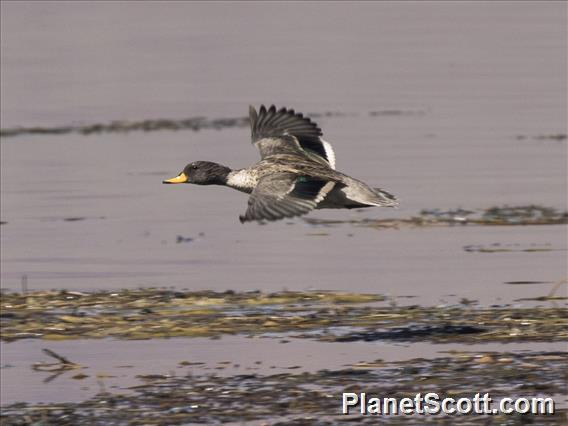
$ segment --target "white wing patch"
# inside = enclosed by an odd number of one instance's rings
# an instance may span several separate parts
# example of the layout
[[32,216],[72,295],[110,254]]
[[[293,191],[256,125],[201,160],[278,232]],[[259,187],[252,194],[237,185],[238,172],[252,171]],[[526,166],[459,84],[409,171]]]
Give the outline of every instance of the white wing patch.
[[326,183],[322,189],[320,191],[314,201],[319,204],[335,186],[335,182],[331,182]]
[[332,169],[336,169],[336,157],[333,149],[331,144],[321,138],[320,139],[320,140],[324,148],[326,155],[328,161]]

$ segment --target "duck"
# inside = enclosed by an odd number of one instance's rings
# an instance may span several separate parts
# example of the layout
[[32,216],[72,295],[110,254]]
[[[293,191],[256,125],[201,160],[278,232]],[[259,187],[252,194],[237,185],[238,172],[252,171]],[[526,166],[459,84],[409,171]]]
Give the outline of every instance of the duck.
[[210,161],[195,161],[187,164],[177,176],[163,181],[164,184],[222,185],[249,194],[248,205],[245,213],[239,216],[241,223],[253,221],[261,222],[273,221],[305,215],[315,209],[333,208],[338,209],[347,209],[375,207],[394,207],[398,205],[397,197],[384,190],[372,187],[363,182],[336,170],[336,156],[331,144],[323,139],[323,133],[319,126],[307,116],[285,107],[278,109],[273,105],[268,108],[261,104],[258,112],[253,106],[249,106],[249,113],[252,143],[259,149],[261,160],[250,167],[234,170],[229,167]]

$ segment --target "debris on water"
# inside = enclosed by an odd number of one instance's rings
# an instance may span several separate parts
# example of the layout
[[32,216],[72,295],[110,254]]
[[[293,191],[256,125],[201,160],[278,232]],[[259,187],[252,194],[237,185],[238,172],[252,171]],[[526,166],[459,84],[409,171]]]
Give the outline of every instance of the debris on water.
[[177,244],[182,243],[186,243],[194,241],[194,238],[192,237],[183,237],[182,235],[177,235],[176,240],[176,242]]
[[547,224],[560,223],[564,224],[568,223],[568,211],[561,212],[553,208],[537,205],[515,206],[507,206],[493,207],[486,210],[482,215],[481,219],[493,224],[500,224],[504,223],[509,224]]
[[463,250],[467,252],[488,253],[513,252],[540,252],[561,251],[565,251],[566,249],[553,248],[550,244],[540,245],[532,244],[528,245],[514,244],[508,244],[495,243],[488,245],[468,245],[463,247]]
[[547,135],[539,135],[535,137],[535,139],[540,140],[546,140],[563,141],[567,139],[567,135],[565,134],[551,134]]
[[398,327],[392,328],[386,331],[373,331],[355,332],[331,338],[331,340],[338,342],[346,342],[363,341],[368,342],[381,340],[392,341],[403,341],[407,342],[420,341],[427,339],[434,338],[438,341],[443,340],[446,336],[484,333],[487,329],[477,326],[445,324],[447,325],[436,326],[418,325],[419,326]]
[[89,377],[89,376],[83,373],[79,373],[71,377],[72,379],[77,380],[82,380]]
[[[74,134],[87,135],[105,133],[125,133],[135,131],[149,132],[154,131],[176,131],[189,130],[195,132],[208,129],[215,130],[221,130],[229,128],[240,128],[249,126],[249,117],[211,118],[198,116],[184,119],[150,119],[134,121],[117,120],[109,122],[84,125],[68,125],[48,127],[20,127],[0,129],[0,137],[11,137],[23,135],[36,135],[49,134],[53,135]],[[327,111],[322,113],[313,113],[309,115],[315,118],[324,116],[329,117],[355,116],[358,114]],[[412,115],[423,114],[423,111],[407,111],[385,110],[375,115]]]
[[420,211],[421,216],[428,217],[433,217],[441,219],[450,222],[462,222],[466,221],[468,216],[476,213],[475,211],[459,208],[457,209],[446,210],[434,209],[424,209]]
[[346,117],[348,116],[353,117],[359,115],[355,113],[349,113],[337,111],[327,111],[323,113],[311,112],[309,112],[305,115],[312,118],[329,117]]
[[566,134],[562,133],[557,133],[559,134],[544,134],[533,136],[519,135],[515,138],[518,140],[527,140],[525,139],[542,140],[563,141],[567,140],[568,136]]
[[379,229],[395,229],[421,227],[468,225],[486,226],[493,225],[509,226],[518,225],[545,225],[568,224],[568,211],[562,211],[549,207],[533,205],[525,206],[511,206],[493,207],[483,210],[468,210],[459,208],[450,210],[430,209],[423,209],[418,216],[413,216],[408,218],[362,219],[338,220],[317,219],[308,217],[302,219],[308,224],[314,226],[336,226],[346,224],[361,227]]
[[[240,334],[254,336],[269,336],[280,340],[289,336],[328,341],[344,335],[347,328],[354,332],[376,333],[379,329],[383,334],[375,334],[375,338],[389,340],[400,336],[434,342],[461,342],[568,341],[568,312],[554,307],[521,308],[501,307],[482,308],[470,303],[453,306],[423,307],[390,305],[382,295],[311,291],[301,292],[285,291],[276,293],[248,292],[181,291],[158,289],[139,289],[116,292],[76,293],[61,291],[29,292],[25,295],[4,292],[0,296],[2,312],[2,340],[7,341],[34,338],[57,340],[85,338],[143,339],[177,337],[203,337],[216,338],[228,334]],[[519,332],[513,335],[509,332],[514,324]]]
[[248,118],[243,117],[235,118],[230,118],[208,119],[204,117],[193,117],[185,119],[152,119],[137,121],[113,121],[109,123],[102,123],[87,125],[75,125],[48,127],[20,127],[0,130],[0,136],[5,137],[11,137],[26,134],[65,134],[76,133],[86,135],[104,133],[125,133],[133,131],[142,131],[147,132],[151,131],[168,130],[173,131],[186,130],[199,131],[205,129],[218,129],[240,127],[245,127],[249,125]]
[[61,355],[58,354],[52,350],[46,348],[42,350],[44,351],[43,352],[59,361],[59,363],[66,365],[78,365],[75,363],[70,361],[65,357]]
[[55,221],[59,221],[61,220],[65,222],[78,222],[83,221],[88,219],[91,220],[102,220],[106,219],[106,216],[89,217],[83,216],[72,216],[68,217],[44,217],[40,219],[41,221],[50,222]]
[[42,362],[33,364],[32,369],[36,371],[44,371],[55,373],[61,373],[68,370],[81,369],[84,367],[76,363],[69,360],[65,357],[49,349],[45,348],[42,351],[46,354],[55,359],[59,362],[53,363],[48,363]]
[[[254,422],[259,424],[330,425],[339,423],[377,424],[378,416],[341,415],[342,392],[365,392],[369,395],[401,398],[431,392],[439,394],[441,398],[472,398],[472,388],[490,394],[494,402],[504,397],[518,398],[530,395],[551,397],[565,394],[565,367],[568,357],[567,352],[523,352],[450,352],[433,359],[418,358],[402,361],[367,360],[337,370],[299,371],[301,366],[290,366],[286,372],[271,375],[249,374],[223,375],[167,375],[150,373],[141,377],[142,384],[129,387],[128,392],[112,393],[103,388],[101,393],[83,402],[38,404],[22,402],[4,406],[2,412],[2,425],[39,424],[73,424],[113,425],[133,424],[132,419],[140,419],[143,424],[218,424],[235,421],[237,415],[240,422]],[[498,424],[564,424],[566,410],[557,399],[554,414],[513,416],[502,414],[487,416],[468,416],[467,424],[477,425]],[[380,423],[395,425],[423,425],[426,419],[422,416],[380,416]],[[449,416],[429,416],[427,424],[448,424]]]
[[372,117],[385,116],[411,116],[424,115],[426,111],[416,110],[404,110],[388,109],[383,110],[378,110],[370,111],[368,115]]

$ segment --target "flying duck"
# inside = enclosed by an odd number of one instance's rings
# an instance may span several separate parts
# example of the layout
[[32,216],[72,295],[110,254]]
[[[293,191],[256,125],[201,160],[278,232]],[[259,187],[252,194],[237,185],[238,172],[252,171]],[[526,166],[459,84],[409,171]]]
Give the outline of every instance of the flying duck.
[[316,123],[291,109],[282,108],[277,110],[274,105],[269,108],[262,105],[257,113],[254,107],[249,107],[252,142],[260,151],[261,160],[248,168],[233,170],[228,167],[209,161],[196,161],[188,164],[178,176],[162,182],[166,184],[188,183],[202,185],[224,185],[249,194],[248,207],[245,213],[239,217],[242,223],[249,221],[273,221],[291,217],[304,215],[314,209],[329,208],[360,208],[377,206],[392,207],[398,205],[396,197],[381,189],[371,187],[363,182],[335,170],[335,155],[330,143],[322,139],[322,132]]

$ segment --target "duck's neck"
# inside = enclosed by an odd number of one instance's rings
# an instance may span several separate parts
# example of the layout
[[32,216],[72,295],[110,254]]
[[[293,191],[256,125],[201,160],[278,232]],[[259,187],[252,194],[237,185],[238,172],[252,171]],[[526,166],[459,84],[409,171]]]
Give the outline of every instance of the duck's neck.
[[258,179],[255,175],[248,170],[244,169],[236,170],[229,172],[226,179],[226,185],[239,191],[247,193],[251,193],[256,186]]
[[228,177],[232,171],[229,167],[214,163],[211,163],[210,169],[206,170],[207,174],[207,179],[204,181],[197,181],[191,183],[194,183],[204,185],[227,185]]

